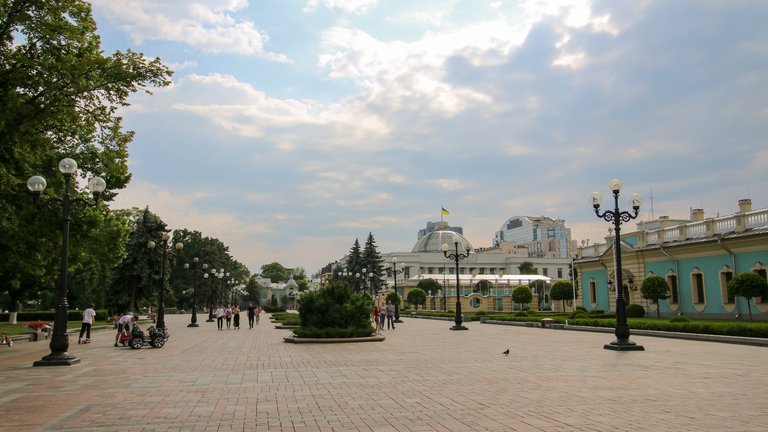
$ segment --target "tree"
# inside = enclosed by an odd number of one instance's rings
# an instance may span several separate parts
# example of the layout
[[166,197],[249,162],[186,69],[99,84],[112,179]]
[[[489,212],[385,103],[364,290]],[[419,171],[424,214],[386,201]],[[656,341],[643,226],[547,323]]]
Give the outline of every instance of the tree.
[[491,289],[491,284],[489,281],[485,280],[481,280],[475,284],[475,288],[474,292],[479,293],[485,296],[489,295],[490,287]]
[[426,292],[420,288],[416,288],[412,289],[408,292],[406,300],[409,302],[407,303],[414,305],[416,310],[418,310],[418,304],[425,304],[427,296]]
[[394,305],[396,304],[400,304],[401,300],[401,298],[398,294],[393,291],[388,293],[385,297],[385,301],[389,302]]
[[529,261],[524,261],[518,265],[518,271],[519,271],[521,275],[533,275],[537,274],[537,269],[535,268],[533,263]]
[[569,281],[561,281],[554,282],[550,290],[550,296],[552,300],[561,300],[563,303],[563,311],[565,311],[565,300],[573,300],[573,284]]
[[367,272],[373,274],[370,279],[370,283],[373,288],[374,293],[382,289],[383,282],[381,277],[384,271],[383,265],[384,261],[381,257],[376,245],[373,235],[369,232],[362,254],[363,265]]
[[729,295],[746,298],[750,317],[750,321],[752,321],[752,314],[750,302],[752,298],[768,295],[768,281],[763,277],[753,272],[749,272],[736,275],[727,285],[727,290]]
[[533,298],[532,290],[527,286],[519,286],[513,290],[512,297],[513,302],[520,304],[521,308],[523,304],[530,304]]
[[277,262],[273,262],[269,264],[265,264],[261,266],[261,273],[262,277],[269,278],[272,283],[283,282],[287,281],[291,276],[291,271],[287,268]]
[[657,317],[660,317],[660,309],[659,300],[670,298],[669,286],[665,278],[656,275],[652,275],[645,278],[642,283],[640,288],[641,296],[642,298],[653,301],[657,306]]
[[[127,105],[129,95],[140,90],[148,92],[150,87],[168,85],[171,71],[157,59],[151,60],[136,52],[126,51],[104,56],[89,2],[74,0],[0,1],[0,155],[0,206],[3,210],[0,227],[0,294],[5,293],[13,311],[17,302],[30,295],[41,296],[55,288],[59,272],[59,258],[56,253],[61,244],[60,215],[53,211],[37,209],[30,198],[24,182],[33,174],[44,175],[50,184],[44,195],[53,195],[62,190],[63,178],[55,167],[64,155],[77,159],[80,178],[98,174],[106,179],[109,190],[123,189],[130,179],[127,164],[127,147],[134,133],[123,130],[116,108]],[[98,264],[92,244],[104,239],[91,235],[111,220],[92,216],[98,209],[88,209],[74,214],[70,237],[72,247],[71,268],[79,270],[71,282],[95,284],[106,281],[105,267]],[[89,289],[72,289],[73,295],[95,295]],[[106,190],[102,198],[108,202],[115,194]],[[85,225],[83,219],[90,217],[97,225]],[[122,253],[119,247],[114,252],[118,260]]]
[[347,261],[347,267],[346,271],[349,273],[355,293],[360,291],[360,285],[361,281],[356,276],[356,274],[362,274],[363,264],[363,259],[359,241],[357,237],[351,249]]
[[438,291],[442,289],[442,285],[436,280],[431,278],[427,278],[419,281],[416,287],[422,289],[426,293],[432,292],[435,296]]

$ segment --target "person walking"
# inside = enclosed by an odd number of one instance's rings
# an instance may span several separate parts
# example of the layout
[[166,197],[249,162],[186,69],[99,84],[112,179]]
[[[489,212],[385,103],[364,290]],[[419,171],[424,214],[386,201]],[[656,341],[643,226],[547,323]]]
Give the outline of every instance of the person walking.
[[224,308],[223,305],[219,305],[215,312],[215,315],[217,319],[217,322],[218,330],[223,330],[223,324],[225,313],[226,313]]
[[237,304],[234,308],[233,313],[233,325],[234,329],[240,329],[240,309],[238,305]]
[[231,325],[233,313],[232,308],[228,304],[225,311],[225,314],[227,330],[231,330]]
[[[79,335],[78,344],[85,343],[90,343],[90,335],[91,327],[95,319],[96,313],[94,309],[95,305],[92,303],[83,311],[83,315],[80,333]],[[86,338],[82,339],[85,334]]]
[[262,310],[260,307],[257,307],[255,311],[255,322],[257,326],[259,323],[260,318],[260,314]]
[[389,329],[391,325],[392,330],[396,329],[395,328],[394,321],[395,306],[390,302],[392,301],[387,301],[386,309],[387,327]]
[[374,305],[373,317],[375,328],[375,332],[376,334],[380,334],[381,325],[380,323],[381,311],[378,305]]
[[249,303],[247,308],[247,312],[249,324],[249,329],[253,329],[254,324],[255,312],[255,308],[252,303]]

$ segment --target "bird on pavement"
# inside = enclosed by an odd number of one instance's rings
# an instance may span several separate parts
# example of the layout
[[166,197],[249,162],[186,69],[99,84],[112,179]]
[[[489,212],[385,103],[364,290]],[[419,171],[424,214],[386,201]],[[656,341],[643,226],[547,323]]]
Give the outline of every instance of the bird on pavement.
[[506,350],[501,353],[504,355],[509,355],[510,351],[509,349]]

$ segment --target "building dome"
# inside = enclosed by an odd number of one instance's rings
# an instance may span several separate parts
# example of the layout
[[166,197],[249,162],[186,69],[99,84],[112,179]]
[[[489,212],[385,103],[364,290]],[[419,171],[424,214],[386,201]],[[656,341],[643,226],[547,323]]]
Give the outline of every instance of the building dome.
[[446,242],[449,246],[449,251],[454,251],[454,243],[458,241],[458,247],[460,252],[466,251],[468,248],[472,249],[470,242],[460,234],[452,231],[444,231],[434,231],[424,236],[416,242],[412,250],[413,253],[424,252],[442,252],[442,245]]

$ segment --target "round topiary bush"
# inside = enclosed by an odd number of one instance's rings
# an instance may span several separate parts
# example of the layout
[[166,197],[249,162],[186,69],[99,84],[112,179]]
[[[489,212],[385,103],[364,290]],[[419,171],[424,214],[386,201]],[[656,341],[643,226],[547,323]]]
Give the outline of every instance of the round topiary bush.
[[584,311],[577,310],[573,312],[572,312],[570,316],[571,319],[586,319],[590,318],[588,314]]
[[335,338],[342,337],[363,337],[372,335],[374,331],[371,323],[372,307],[372,299],[367,293],[354,293],[346,282],[341,281],[330,283],[318,290],[306,292],[299,298],[299,312],[300,328],[293,331],[299,337]]
[[475,313],[474,314],[475,317],[479,317],[488,316],[488,313],[485,311],[479,311]]
[[640,318],[645,317],[645,310],[643,306],[636,304],[629,304],[626,308],[626,313],[628,318]]
[[514,315],[516,317],[527,317],[530,315],[525,311],[517,311],[519,312],[515,312]]
[[690,319],[688,317],[681,315],[680,316],[676,316],[671,319],[670,322],[675,323],[686,323],[690,322]]

